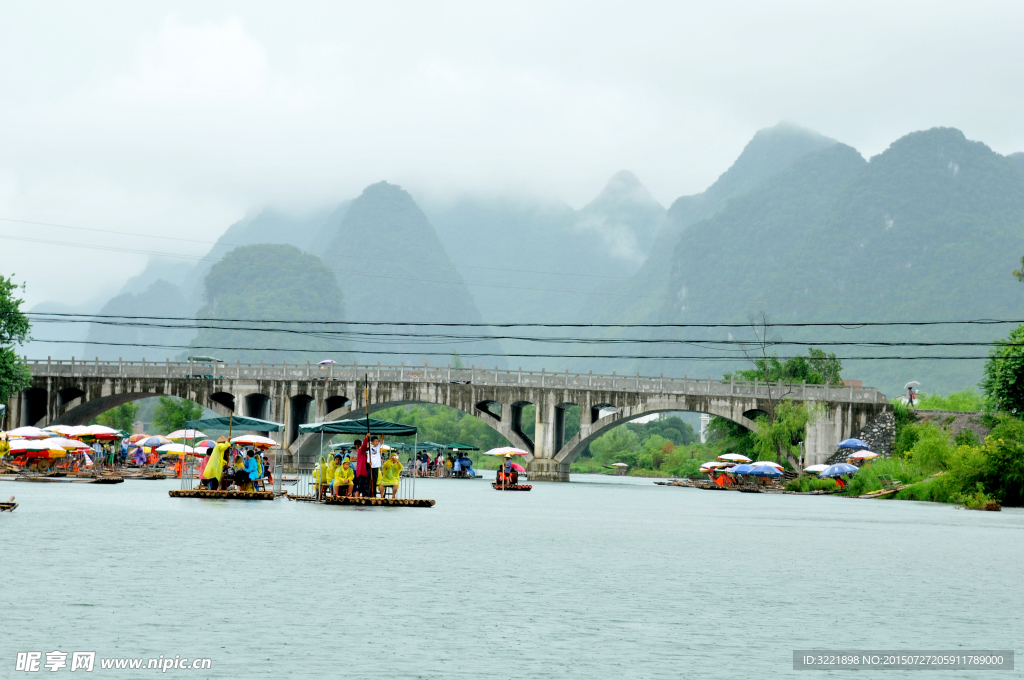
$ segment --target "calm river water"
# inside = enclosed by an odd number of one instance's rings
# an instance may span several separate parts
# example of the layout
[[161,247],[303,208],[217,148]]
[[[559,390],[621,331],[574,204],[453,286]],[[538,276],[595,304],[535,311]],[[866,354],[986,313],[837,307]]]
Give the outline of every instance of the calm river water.
[[[432,509],[351,509],[290,502],[240,502],[168,498],[175,482],[128,481],[118,486],[0,483],[0,497],[16,494],[20,508],[0,516],[0,675],[13,678],[17,651],[95,651],[99,657],[210,657],[212,670],[168,670],[166,675],[217,678],[705,678],[809,677],[792,669],[792,649],[808,648],[954,649],[1024,647],[1024,512],[982,513],[925,503],[711,492],[655,485],[645,480],[581,476],[566,484],[538,483],[530,493],[495,493],[485,481],[419,480],[416,495],[438,500]],[[159,671],[97,670],[96,677],[150,677]],[[889,671],[885,677],[927,677],[930,671]],[[952,672],[940,677],[993,677],[988,673]]]

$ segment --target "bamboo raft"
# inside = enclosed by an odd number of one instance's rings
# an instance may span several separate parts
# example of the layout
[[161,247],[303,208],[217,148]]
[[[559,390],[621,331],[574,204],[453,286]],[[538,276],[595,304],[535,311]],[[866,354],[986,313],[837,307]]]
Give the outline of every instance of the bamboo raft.
[[378,506],[421,507],[431,507],[435,505],[435,501],[431,499],[406,499],[351,497],[340,496],[324,498],[321,502],[330,505]]
[[213,498],[239,500],[273,500],[275,496],[273,491],[250,491],[228,490],[189,489],[169,490],[169,496],[177,498]]
[[23,482],[66,483],[118,484],[124,482],[124,478],[119,476],[105,476],[101,477],[85,476],[46,476],[25,475],[14,478],[14,481]]
[[529,491],[532,489],[532,485],[523,485],[519,484],[515,485],[501,485],[496,482],[492,482],[492,486],[495,490],[504,491]]
[[18,507],[18,503],[15,501],[15,497],[11,496],[8,500],[0,503],[0,512],[11,512]]

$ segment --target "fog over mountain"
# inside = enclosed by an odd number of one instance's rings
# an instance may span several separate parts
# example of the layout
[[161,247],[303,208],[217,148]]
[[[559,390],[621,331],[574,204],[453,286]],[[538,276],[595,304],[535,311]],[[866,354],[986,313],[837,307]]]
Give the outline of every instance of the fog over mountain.
[[[594,198],[578,210],[556,199],[520,195],[494,196],[466,194],[454,199],[418,198],[388,181],[371,184],[357,197],[339,197],[337,204],[299,213],[269,206],[229,226],[221,235],[197,244],[192,261],[156,257],[101,308],[103,314],[193,317],[221,293],[208,276],[214,266],[243,247],[268,243],[308,253],[335,277],[332,285],[293,286],[286,301],[273,306],[277,316],[378,322],[741,323],[763,312],[776,322],[1014,317],[1023,291],[1009,274],[1024,251],[1024,153],[1005,157],[947,127],[907,134],[870,161],[850,146],[793,124],[780,124],[757,132],[732,165],[703,193],[679,197],[666,211],[631,171],[616,172]],[[545,329],[551,337],[582,338],[597,344],[560,346],[487,339],[492,331],[476,328],[474,341],[353,338],[350,344],[322,345],[337,360],[446,363],[452,349],[467,355],[468,365],[716,376],[745,362],[739,347],[713,343],[750,337],[750,330]],[[927,375],[930,389],[967,389],[979,379],[980,361],[866,362],[855,359],[868,349],[837,346],[830,349],[847,358],[845,374],[893,392],[906,380]],[[987,342],[994,331],[979,326],[965,333],[958,329],[844,331],[777,330],[775,339],[824,345],[837,339],[900,341],[965,337]],[[64,328],[49,323],[38,332],[97,343],[196,344],[195,332],[136,329],[126,333],[104,324]],[[230,337],[206,333],[198,344],[254,348],[249,352],[221,352],[247,361],[267,354],[265,337],[231,330]],[[159,356],[165,350],[87,343],[86,356],[135,358]],[[560,353],[628,356],[736,356],[733,360],[622,358],[493,357],[502,354]],[[256,296],[268,280],[257,268],[236,273],[253,291],[231,295]],[[801,352],[804,345],[781,345],[775,350],[782,356]],[[344,297],[344,311],[316,301]]]

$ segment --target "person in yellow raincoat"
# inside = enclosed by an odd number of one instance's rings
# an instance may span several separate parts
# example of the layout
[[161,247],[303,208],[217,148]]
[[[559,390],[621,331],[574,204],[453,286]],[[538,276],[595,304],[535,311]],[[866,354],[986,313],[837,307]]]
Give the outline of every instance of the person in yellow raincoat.
[[355,471],[352,469],[350,459],[346,456],[339,467],[336,468],[333,482],[333,494],[336,498],[342,494],[341,490],[344,486],[344,496],[351,496],[353,491]]
[[333,482],[335,472],[341,461],[341,455],[337,454],[332,458],[320,458],[317,466],[313,472],[313,479],[316,484],[316,496],[319,500],[325,497]]
[[212,490],[218,490],[222,488],[222,476],[225,463],[224,456],[230,445],[226,437],[222,436],[218,439],[211,453],[201,476],[201,485]]
[[378,486],[378,492],[382,498],[386,498],[386,489],[391,488],[392,494],[392,498],[396,498],[400,478],[403,467],[401,463],[397,451],[382,465]]

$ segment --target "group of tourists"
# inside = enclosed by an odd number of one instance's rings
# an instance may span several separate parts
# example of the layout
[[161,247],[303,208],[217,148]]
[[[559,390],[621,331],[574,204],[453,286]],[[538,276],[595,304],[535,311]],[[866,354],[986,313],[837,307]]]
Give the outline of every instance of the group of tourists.
[[226,437],[221,436],[214,446],[200,462],[198,466],[201,488],[213,490],[228,490],[234,487],[243,491],[253,491],[268,481],[272,482],[270,467],[262,452],[258,451],[253,447],[245,448],[233,447]]
[[449,453],[446,457],[443,452],[439,452],[435,458],[431,458],[430,454],[426,452],[420,452],[413,458],[413,475],[420,477],[474,477],[475,473],[471,468],[472,461],[463,455]]
[[378,436],[366,435],[362,441],[356,440],[353,444],[355,460],[354,465],[350,456],[340,452],[327,459],[322,458],[313,472],[313,480],[316,486],[317,498],[324,499],[327,495],[340,496],[378,497],[387,498],[389,490],[392,498],[396,498],[403,468],[397,451],[392,450],[389,457]]

